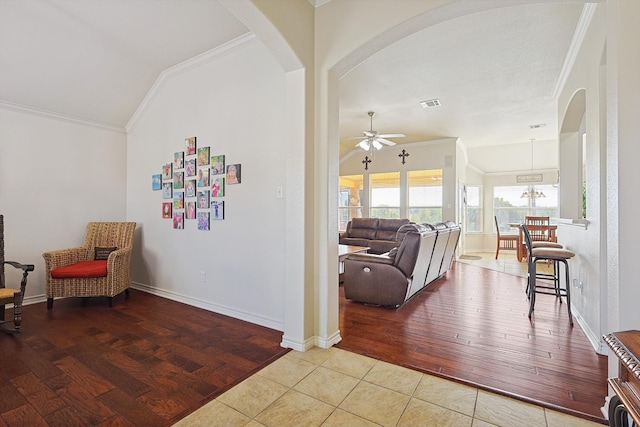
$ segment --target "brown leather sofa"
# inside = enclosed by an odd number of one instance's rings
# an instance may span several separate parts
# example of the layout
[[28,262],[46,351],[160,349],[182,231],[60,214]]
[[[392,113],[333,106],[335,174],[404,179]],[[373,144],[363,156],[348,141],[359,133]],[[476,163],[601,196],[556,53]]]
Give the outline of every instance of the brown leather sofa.
[[345,298],[369,304],[398,307],[449,270],[455,257],[455,253],[460,233],[460,227],[451,222],[433,224],[411,224],[403,226],[397,232],[399,243],[398,248],[381,255],[360,253],[349,255],[344,262],[344,288]]
[[340,244],[360,246],[365,246],[369,247],[368,253],[373,254],[382,254],[387,252],[397,246],[396,235],[400,227],[411,222],[407,219],[364,218],[353,218],[347,225],[346,232],[340,233],[339,240]]

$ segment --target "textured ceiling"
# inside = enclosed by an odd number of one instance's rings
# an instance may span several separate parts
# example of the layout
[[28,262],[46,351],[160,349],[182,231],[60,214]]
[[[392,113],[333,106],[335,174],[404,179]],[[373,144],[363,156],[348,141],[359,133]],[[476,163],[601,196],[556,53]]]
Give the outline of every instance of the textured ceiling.
[[[555,92],[582,9],[582,3],[555,3],[508,7],[469,15],[439,24],[412,35],[380,51],[349,72],[340,82],[340,138],[360,136],[370,126],[367,111],[376,111],[373,127],[383,133],[405,133],[408,137],[395,140],[400,143],[429,140],[441,137],[459,137],[468,150],[470,163],[486,173],[529,168],[531,138],[546,142],[547,150],[554,151],[558,132]],[[0,0],[0,102],[42,110],[124,129],[162,71],[247,33],[248,29],[216,0]],[[519,156],[526,165],[495,161],[495,153],[500,149],[481,150],[486,146],[514,145],[523,147]],[[443,105],[432,109],[423,109],[418,102],[437,97]],[[341,141],[341,155],[352,150],[355,140]],[[557,168],[557,155],[546,164],[535,165],[541,168]],[[545,123],[546,127],[532,131],[529,124]]]
[[163,70],[194,57],[248,32],[246,28],[217,1],[203,0],[136,0],[120,1],[86,0],[0,0],[0,100],[11,103],[123,128]]
[[[372,127],[382,133],[405,133],[407,137],[393,140],[399,143],[430,140],[445,137],[458,137],[469,150],[469,161],[485,172],[511,171],[519,168],[518,159],[523,158],[527,170],[530,166],[530,139],[556,141],[558,133],[556,89],[583,6],[575,3],[553,3],[510,7],[473,14],[439,24],[407,37],[369,58],[346,75],[340,82],[340,138],[358,137],[369,125],[368,111],[376,111]],[[474,150],[478,147],[512,145],[518,143],[521,147],[512,164],[502,165],[479,158],[484,153],[494,158],[497,150]],[[435,98],[440,99],[441,107],[423,109],[418,102]],[[342,139],[341,153],[352,150],[357,141]],[[553,155],[554,162],[546,162],[535,167],[557,168],[557,156]],[[532,130],[528,125],[546,123],[544,128]]]

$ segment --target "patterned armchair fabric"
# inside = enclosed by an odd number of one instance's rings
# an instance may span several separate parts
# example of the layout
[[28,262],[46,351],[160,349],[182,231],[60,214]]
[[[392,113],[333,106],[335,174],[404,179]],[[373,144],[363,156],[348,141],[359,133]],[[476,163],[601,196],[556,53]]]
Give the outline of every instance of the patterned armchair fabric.
[[[57,297],[81,297],[104,296],[109,297],[109,306],[112,306],[112,298],[124,291],[127,292],[131,282],[130,273],[130,264],[136,222],[92,222],[88,224],[83,246],[73,248],[57,250],[44,253],[45,265],[47,308],[52,309],[53,299]],[[106,275],[98,275],[87,272],[87,274],[76,274],[83,261],[85,265],[90,266],[92,261],[96,263],[105,262],[96,259],[96,253],[99,258],[107,256],[107,268]],[[74,271],[74,274],[65,275],[64,271]],[[51,272],[57,269],[57,273],[53,278]],[[108,255],[104,255],[107,248]]]

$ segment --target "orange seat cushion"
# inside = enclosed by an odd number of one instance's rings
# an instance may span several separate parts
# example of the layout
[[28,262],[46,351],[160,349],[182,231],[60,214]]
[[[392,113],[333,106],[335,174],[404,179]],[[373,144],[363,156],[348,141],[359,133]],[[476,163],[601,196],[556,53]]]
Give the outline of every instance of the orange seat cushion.
[[107,260],[95,260],[91,261],[82,261],[63,267],[58,268],[51,271],[51,277],[59,279],[70,278],[88,278],[103,277],[107,275]]

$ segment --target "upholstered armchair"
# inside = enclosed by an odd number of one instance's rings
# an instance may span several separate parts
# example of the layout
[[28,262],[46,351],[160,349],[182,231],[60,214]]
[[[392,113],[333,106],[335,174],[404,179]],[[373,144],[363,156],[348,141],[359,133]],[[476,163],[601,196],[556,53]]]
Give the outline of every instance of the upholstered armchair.
[[109,306],[112,306],[114,296],[124,291],[128,294],[128,289],[131,283],[130,274],[130,264],[136,222],[92,222],[88,224],[83,246],[73,248],[57,250],[44,253],[46,286],[47,308],[52,309],[54,297],[84,297],[105,296],[109,297]]

